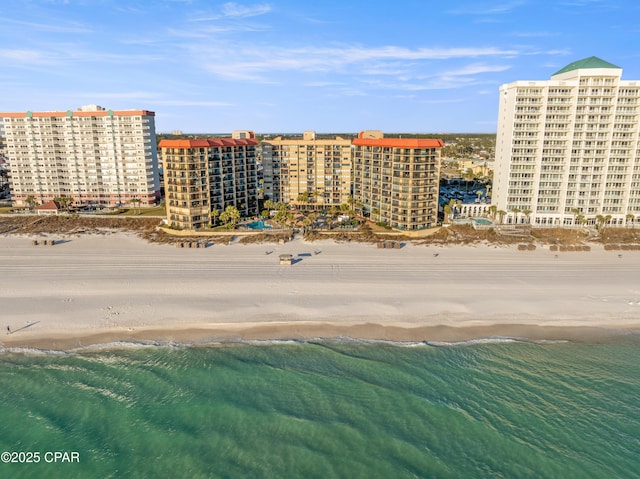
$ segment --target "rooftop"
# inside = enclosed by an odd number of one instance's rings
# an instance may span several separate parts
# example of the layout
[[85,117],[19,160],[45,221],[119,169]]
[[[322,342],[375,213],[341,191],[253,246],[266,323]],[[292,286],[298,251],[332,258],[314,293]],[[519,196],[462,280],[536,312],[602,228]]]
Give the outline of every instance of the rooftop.
[[256,145],[259,143],[253,138],[240,139],[228,138],[213,138],[211,139],[165,139],[161,140],[158,146],[161,148],[203,148],[221,146],[245,146]]
[[362,146],[376,146],[385,147],[408,148],[440,148],[444,146],[444,142],[439,139],[426,139],[404,138],[355,138],[352,143],[353,145]]
[[556,72],[553,76],[572,71],[580,69],[622,69],[617,66],[603,60],[595,56],[592,56],[587,58],[573,62]]

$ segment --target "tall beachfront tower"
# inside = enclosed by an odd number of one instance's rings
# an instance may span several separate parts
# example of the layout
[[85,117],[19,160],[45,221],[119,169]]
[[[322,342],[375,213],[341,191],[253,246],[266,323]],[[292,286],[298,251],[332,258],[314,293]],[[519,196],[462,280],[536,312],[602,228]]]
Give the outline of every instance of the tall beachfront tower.
[[437,226],[440,159],[440,150],[444,145],[443,141],[438,139],[419,139],[385,138],[380,130],[362,131],[357,138],[353,140],[354,150],[354,197],[356,202],[363,204],[363,212],[376,222],[383,222],[392,227],[403,230],[417,230]]
[[606,217],[611,226],[623,226],[640,213],[640,81],[621,80],[622,69],[594,56],[570,64],[558,71],[547,81],[517,81],[501,86],[492,203],[499,209],[508,213],[504,220],[509,223],[530,222],[537,225],[570,226],[577,224],[594,224]]
[[309,198],[305,203],[321,206],[346,204],[351,194],[351,140],[339,137],[331,138],[318,138],[314,131],[304,131],[302,138],[288,139],[281,137],[261,141],[264,181],[264,197],[274,201],[287,203],[296,202],[301,194]]
[[71,197],[76,205],[94,204],[113,206],[125,205],[132,200],[139,201],[141,206],[155,205],[160,196],[160,189],[155,129],[155,112],[143,110],[108,110],[96,105],[87,105],[75,111],[0,113],[0,117],[6,138],[11,187],[15,206],[24,206],[33,201],[43,203],[58,197]]
[[234,131],[231,138],[161,140],[159,146],[164,167],[165,196],[168,225],[187,230],[196,230],[210,226],[212,219],[212,211],[216,210],[220,213],[228,206],[235,206],[243,217],[258,214],[257,189],[256,149],[258,143],[253,132],[247,131]]

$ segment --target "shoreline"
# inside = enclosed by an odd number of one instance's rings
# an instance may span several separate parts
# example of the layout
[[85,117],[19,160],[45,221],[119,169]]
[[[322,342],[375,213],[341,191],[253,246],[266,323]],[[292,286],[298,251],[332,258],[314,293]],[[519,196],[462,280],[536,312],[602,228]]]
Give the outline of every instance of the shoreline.
[[328,341],[377,342],[396,344],[421,344],[435,346],[465,344],[477,342],[496,342],[507,341],[528,343],[565,342],[573,343],[606,344],[629,340],[640,341],[640,327],[622,325],[615,327],[519,324],[500,324],[449,326],[439,324],[412,327],[366,323],[346,324],[306,323],[263,323],[196,326],[179,329],[161,329],[155,328],[131,331],[111,330],[99,331],[78,335],[21,338],[0,342],[0,354],[20,350],[59,352],[89,352],[97,350],[117,350],[151,346],[206,347],[290,341],[304,343]]
[[[623,255],[596,247],[589,252],[555,253],[545,249],[523,252],[514,247],[490,245],[444,246],[407,245],[400,249],[382,250],[371,244],[339,243],[328,240],[309,243],[299,239],[283,244],[218,244],[202,249],[179,249],[168,245],[150,244],[130,232],[105,235],[68,235],[53,247],[31,246],[30,236],[0,236],[0,262],[3,266],[0,291],[0,328],[9,328],[13,334],[0,334],[0,348],[31,348],[45,350],[68,350],[112,343],[155,342],[173,344],[229,343],[259,340],[308,340],[342,338],[371,341],[418,342],[460,342],[490,338],[590,342],[612,341],[640,330],[640,251],[625,251]],[[280,266],[278,255],[291,253],[296,260],[293,266]]]

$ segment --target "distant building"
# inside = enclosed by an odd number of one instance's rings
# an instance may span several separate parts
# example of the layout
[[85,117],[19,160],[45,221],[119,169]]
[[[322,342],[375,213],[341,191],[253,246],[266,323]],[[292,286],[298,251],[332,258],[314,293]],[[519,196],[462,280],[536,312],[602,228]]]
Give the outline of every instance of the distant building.
[[312,131],[304,131],[302,139],[286,139],[279,137],[261,141],[264,182],[264,197],[277,202],[296,203],[301,194],[308,198],[307,203],[319,205],[339,205],[348,202],[351,192],[351,140],[338,137],[331,139],[321,139]]
[[0,113],[0,117],[6,137],[6,148],[14,205],[27,206],[27,198],[32,197],[41,204],[59,197],[72,197],[76,205],[97,204],[114,206],[126,204],[133,199],[139,200],[141,206],[154,205],[159,198],[160,191],[155,133],[154,112],[143,110],[111,111],[95,105],[89,105],[75,111],[57,112],[22,112]]
[[501,85],[492,202],[498,209],[506,212],[505,223],[529,222],[539,225],[567,226],[598,223],[598,217],[610,217],[609,224],[621,226],[640,213],[640,80],[621,80],[622,69],[596,57],[590,57],[570,64],[555,73],[546,81],[519,81]]
[[376,130],[362,131],[354,141],[354,197],[356,202],[362,204],[364,214],[377,222],[382,222],[394,228],[405,230],[417,230],[437,226],[440,150],[445,145],[441,139],[418,139],[384,138],[382,132]]
[[256,159],[255,149],[258,143],[252,131],[235,131],[230,138],[161,140],[159,146],[164,166],[165,197],[168,225],[190,230],[195,230],[207,227],[212,223],[212,211],[216,209],[219,214],[228,206],[235,206],[243,217],[258,214]]

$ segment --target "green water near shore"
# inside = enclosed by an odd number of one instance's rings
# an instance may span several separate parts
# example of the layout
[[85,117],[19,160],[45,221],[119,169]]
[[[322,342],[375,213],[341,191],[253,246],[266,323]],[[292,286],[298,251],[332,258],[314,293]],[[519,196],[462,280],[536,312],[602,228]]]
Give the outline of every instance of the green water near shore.
[[354,478],[640,478],[640,361],[640,341],[635,337],[613,344],[570,344],[494,343],[444,347],[328,341],[313,343],[244,344],[215,347],[157,347],[76,354],[31,354],[4,352],[0,355],[0,451],[76,451],[80,460],[76,463],[21,463],[0,463],[0,477],[100,478],[245,478],[345,477]]

